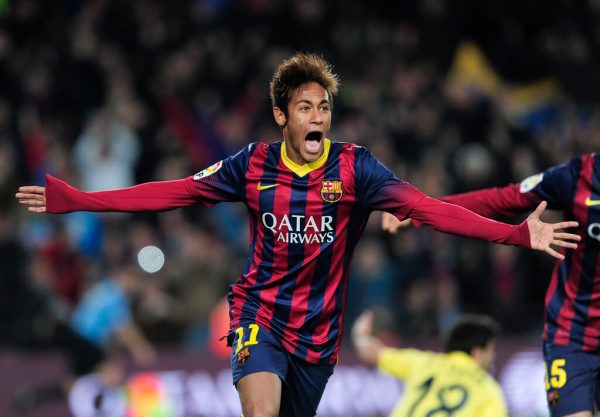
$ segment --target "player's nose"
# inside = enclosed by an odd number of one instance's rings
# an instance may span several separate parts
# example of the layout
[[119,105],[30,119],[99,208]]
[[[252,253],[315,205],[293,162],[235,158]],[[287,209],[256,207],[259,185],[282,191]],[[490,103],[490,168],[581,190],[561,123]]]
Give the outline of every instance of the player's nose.
[[319,109],[313,109],[311,112],[311,122],[313,123],[322,124],[323,122],[323,116]]

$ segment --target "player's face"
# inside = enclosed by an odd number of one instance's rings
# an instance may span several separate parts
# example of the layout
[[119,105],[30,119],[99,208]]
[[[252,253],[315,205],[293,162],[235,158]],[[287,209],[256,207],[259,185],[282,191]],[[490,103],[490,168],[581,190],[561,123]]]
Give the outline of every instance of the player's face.
[[324,152],[324,139],[331,126],[331,105],[329,95],[319,83],[311,82],[300,87],[293,92],[289,101],[287,115],[279,108],[274,108],[275,121],[283,128],[283,134],[286,147],[287,156],[294,162],[301,165],[317,160]]

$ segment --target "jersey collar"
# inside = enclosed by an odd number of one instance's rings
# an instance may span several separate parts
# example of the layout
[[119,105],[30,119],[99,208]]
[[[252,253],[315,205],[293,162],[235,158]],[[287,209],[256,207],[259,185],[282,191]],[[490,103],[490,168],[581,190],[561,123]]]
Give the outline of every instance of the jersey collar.
[[300,165],[294,162],[287,156],[285,142],[282,142],[281,155],[284,165],[297,175],[303,177],[312,171],[322,167],[325,163],[328,157],[329,152],[331,143],[329,139],[324,138],[324,151],[322,155],[315,161]]
[[448,356],[451,361],[456,362],[462,364],[462,366],[466,366],[476,368],[481,368],[475,359],[470,355],[464,352],[460,351],[451,351],[453,352],[448,352]]

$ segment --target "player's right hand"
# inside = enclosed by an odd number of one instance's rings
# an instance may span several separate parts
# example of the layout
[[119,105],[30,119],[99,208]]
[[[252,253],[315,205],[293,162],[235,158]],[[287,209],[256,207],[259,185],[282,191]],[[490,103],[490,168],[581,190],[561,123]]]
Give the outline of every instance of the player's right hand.
[[543,251],[560,260],[564,260],[565,256],[553,249],[550,245],[554,245],[562,248],[577,249],[577,241],[581,240],[580,236],[576,234],[563,232],[563,229],[574,228],[578,226],[578,222],[574,221],[567,221],[550,224],[541,221],[540,217],[547,206],[547,201],[542,201],[535,210],[526,220],[530,236],[530,245],[532,249]]
[[391,234],[395,234],[401,229],[411,226],[412,220],[408,218],[402,221],[398,220],[398,218],[394,215],[383,211],[382,215],[381,226],[383,231]]
[[28,211],[32,212],[41,213],[46,212],[46,204],[45,187],[37,186],[23,186],[19,187],[19,191],[15,195],[21,205],[22,204],[28,206]]

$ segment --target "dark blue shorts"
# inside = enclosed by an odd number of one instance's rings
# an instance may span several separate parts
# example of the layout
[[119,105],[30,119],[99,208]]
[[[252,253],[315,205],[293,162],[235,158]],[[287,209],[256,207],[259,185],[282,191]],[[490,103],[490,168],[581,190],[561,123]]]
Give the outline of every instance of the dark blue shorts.
[[270,332],[255,324],[245,324],[230,334],[228,341],[232,348],[231,363],[234,385],[243,377],[250,374],[260,372],[270,372],[278,375],[282,382],[282,396],[279,417],[305,417],[314,416],[328,380],[333,373],[334,365],[314,365],[294,356],[285,350]]
[[549,409],[552,417],[559,417],[582,411],[594,411],[595,405],[599,404],[599,394],[600,354],[583,351],[580,347],[559,346],[546,342],[542,345],[546,369],[546,390]]

